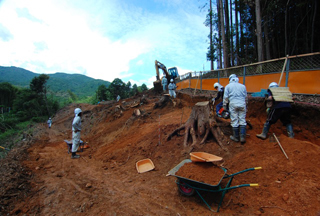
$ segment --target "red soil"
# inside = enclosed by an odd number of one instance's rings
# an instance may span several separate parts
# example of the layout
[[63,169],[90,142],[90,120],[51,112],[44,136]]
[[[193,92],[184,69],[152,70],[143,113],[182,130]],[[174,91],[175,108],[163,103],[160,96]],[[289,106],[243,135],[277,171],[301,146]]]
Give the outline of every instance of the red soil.
[[[198,196],[184,197],[178,192],[174,177],[165,174],[184,159],[190,158],[183,148],[183,136],[176,136],[166,142],[166,136],[186,121],[195,103],[207,99],[206,95],[196,97],[186,93],[178,93],[177,107],[169,103],[164,109],[153,109],[153,105],[160,97],[149,94],[149,103],[133,108],[129,108],[139,97],[127,99],[121,104],[127,109],[120,111],[114,103],[102,105],[74,104],[62,109],[54,116],[51,130],[44,124],[34,126],[32,136],[21,142],[18,148],[11,151],[6,159],[1,160],[0,215],[82,215],[217,215],[209,210]],[[227,192],[218,215],[316,215],[320,212],[320,158],[319,107],[302,104],[294,104],[293,122],[295,139],[288,138],[285,129],[280,122],[272,126],[269,135],[276,134],[290,160],[287,159],[274,139],[260,140],[254,135],[261,132],[266,116],[262,99],[250,98],[247,119],[254,127],[247,131],[248,137],[245,145],[232,142],[226,143],[227,151],[223,151],[216,143],[212,137],[203,145],[193,150],[207,152],[224,158],[223,166],[228,169],[227,175],[249,168],[262,166],[261,170],[251,171],[235,176],[231,186],[258,182],[259,187],[245,187],[231,190]],[[76,160],[70,159],[64,139],[71,139],[71,123],[74,117],[73,110],[80,106],[84,113],[81,137],[90,147],[79,153],[82,157]],[[155,165],[155,170],[140,174],[136,171],[135,162],[149,157]],[[133,110],[139,108],[142,113],[140,117],[133,116]],[[231,135],[230,127],[222,128],[226,136]],[[209,202],[214,210],[218,203]],[[211,192],[212,197],[219,195]]]

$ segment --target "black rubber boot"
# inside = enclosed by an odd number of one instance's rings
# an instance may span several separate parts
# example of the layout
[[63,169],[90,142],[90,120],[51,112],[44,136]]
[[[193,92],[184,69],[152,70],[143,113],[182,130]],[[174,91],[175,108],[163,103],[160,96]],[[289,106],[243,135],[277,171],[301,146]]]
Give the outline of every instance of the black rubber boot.
[[290,138],[294,138],[294,136],[292,124],[287,124],[286,127],[289,139]]
[[263,130],[261,134],[256,134],[257,137],[263,140],[265,140],[267,137],[268,132],[270,128],[270,124],[269,123],[265,123],[263,129]]
[[241,144],[244,144],[246,141],[246,125],[240,125],[240,140]]
[[233,132],[233,135],[229,136],[231,137],[229,138],[235,142],[239,142],[239,127],[234,127],[232,128]]
[[80,158],[80,155],[76,155],[76,152],[72,152],[71,159],[76,159]]

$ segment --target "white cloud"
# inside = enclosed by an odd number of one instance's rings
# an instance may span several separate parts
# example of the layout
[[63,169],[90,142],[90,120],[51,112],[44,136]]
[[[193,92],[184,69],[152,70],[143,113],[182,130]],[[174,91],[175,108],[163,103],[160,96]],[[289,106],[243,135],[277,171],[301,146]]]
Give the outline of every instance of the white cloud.
[[94,78],[107,80],[111,82],[115,78],[119,78],[126,82],[130,81],[139,85],[145,83],[149,88],[155,79],[154,59],[157,59],[166,64],[167,67],[178,66],[181,71],[188,70],[202,70],[202,64],[205,60],[207,30],[203,24],[204,18],[194,4],[190,11],[191,0],[189,4],[180,0],[171,1],[167,0],[157,0],[158,7],[170,4],[169,8],[163,8],[163,11],[152,8],[143,8],[138,5],[131,5],[131,1],[101,0],[92,1],[34,0],[4,0],[0,6],[0,53],[1,65],[22,67],[37,73],[52,73],[56,72],[81,73]]

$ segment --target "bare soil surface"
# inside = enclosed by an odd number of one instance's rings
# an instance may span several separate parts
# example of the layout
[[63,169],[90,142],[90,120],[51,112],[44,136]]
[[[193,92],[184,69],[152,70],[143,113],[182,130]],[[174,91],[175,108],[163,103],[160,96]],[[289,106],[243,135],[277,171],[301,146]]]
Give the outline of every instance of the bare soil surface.
[[[171,101],[163,108],[154,109],[154,105],[162,96],[147,92],[147,103],[140,104],[141,95],[121,101],[121,103],[109,102],[99,105],[73,104],[60,110],[54,117],[52,128],[48,129],[46,124],[33,125],[32,134],[19,143],[16,148],[11,150],[6,158],[0,161],[0,215],[318,215],[320,211],[320,139],[319,124],[320,110],[318,105],[302,101],[293,104],[293,113],[292,117],[295,139],[288,139],[285,128],[279,121],[271,127],[268,140],[259,140],[255,135],[261,132],[266,116],[263,98],[249,98],[247,120],[254,127],[247,131],[247,141],[244,145],[230,141],[225,144],[227,151],[222,150],[217,144],[213,137],[209,137],[206,143],[195,147],[194,152],[205,152],[219,156],[225,159],[219,165],[227,169],[227,174],[232,174],[253,167],[262,167],[262,169],[250,171],[234,176],[231,186],[254,183],[258,183],[260,187],[243,187],[230,190],[225,195],[219,213],[211,212],[198,195],[187,197],[179,193],[176,182],[177,178],[173,176],[166,176],[168,172],[183,160],[191,157],[183,148],[183,134],[166,141],[168,134],[187,121],[195,103],[209,99],[209,92],[195,95],[193,91],[178,91],[175,107]],[[71,140],[71,125],[76,107],[80,107],[83,111],[81,139],[86,142],[89,147],[78,153],[82,158],[72,160],[64,140]],[[154,170],[138,174],[135,162],[149,157],[156,166]],[[221,193],[203,192],[203,195],[214,211]],[[231,126],[220,126],[227,139],[231,133]],[[287,159],[272,134],[277,136],[289,159]],[[140,109],[141,116],[134,115],[135,109]],[[221,187],[225,186],[226,182],[222,180]]]

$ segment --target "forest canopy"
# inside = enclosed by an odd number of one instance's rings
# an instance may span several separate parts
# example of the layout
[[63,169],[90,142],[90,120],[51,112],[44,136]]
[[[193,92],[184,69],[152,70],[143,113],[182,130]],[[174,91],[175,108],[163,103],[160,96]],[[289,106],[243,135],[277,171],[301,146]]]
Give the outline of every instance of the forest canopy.
[[320,42],[316,37],[320,32],[320,25],[319,4],[318,0],[272,0],[210,0],[201,8],[209,10],[204,24],[210,28],[209,44],[207,55],[207,60],[211,62],[211,70],[213,70],[214,62],[217,62],[217,68],[226,68],[261,61],[283,57],[287,55],[295,55],[315,52],[320,50]]

